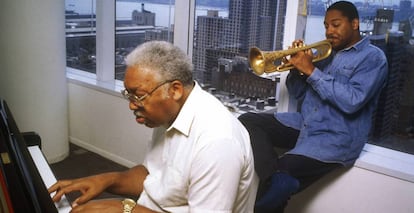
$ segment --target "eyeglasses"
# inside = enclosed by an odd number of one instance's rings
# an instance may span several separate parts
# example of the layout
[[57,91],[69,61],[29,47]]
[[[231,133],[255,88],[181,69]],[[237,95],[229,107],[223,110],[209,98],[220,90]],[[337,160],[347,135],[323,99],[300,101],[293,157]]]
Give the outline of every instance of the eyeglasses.
[[174,81],[175,81],[175,79],[173,80],[168,80],[163,82],[159,84],[153,89],[148,93],[144,94],[146,95],[140,96],[140,97],[134,94],[130,93],[129,92],[127,89],[122,90],[121,93],[125,99],[129,100],[131,102],[140,107],[143,107],[144,105],[143,100],[144,102],[144,99],[151,95],[154,92],[159,88],[165,84],[170,83]]
[[143,100],[144,102],[144,99],[151,95],[154,92],[159,88],[165,84],[170,83],[174,81],[175,81],[175,79],[173,80],[168,80],[163,82],[159,84],[153,89],[148,93],[144,94],[146,95],[140,96],[140,97],[136,95],[131,93],[126,89],[122,90],[121,93],[125,99],[129,100],[131,102],[140,107],[143,107],[144,105]]

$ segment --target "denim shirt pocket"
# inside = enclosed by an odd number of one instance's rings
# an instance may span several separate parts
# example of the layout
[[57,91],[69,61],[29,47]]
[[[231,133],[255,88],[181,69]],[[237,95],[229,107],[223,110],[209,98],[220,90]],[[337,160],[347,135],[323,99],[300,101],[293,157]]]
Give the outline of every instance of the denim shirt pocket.
[[353,73],[355,68],[353,66],[349,66],[345,65],[344,66],[338,69],[336,73],[335,71],[335,78],[338,82],[343,83],[347,83],[351,77]]

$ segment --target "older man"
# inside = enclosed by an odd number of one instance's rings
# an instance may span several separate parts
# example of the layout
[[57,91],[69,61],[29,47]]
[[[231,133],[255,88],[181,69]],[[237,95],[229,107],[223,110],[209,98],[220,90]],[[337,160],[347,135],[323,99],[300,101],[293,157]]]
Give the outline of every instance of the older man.
[[[50,187],[49,192],[57,192],[53,198],[57,202],[66,192],[79,191],[83,194],[73,202],[73,212],[219,212],[253,212],[257,184],[254,171],[252,151],[250,145],[249,134],[243,126],[215,97],[204,91],[200,87],[192,78],[192,67],[189,58],[178,48],[167,42],[154,42],[143,43],[126,57],[127,69],[124,81],[125,88],[122,92],[123,96],[129,100],[129,108],[133,111],[136,121],[149,127],[154,128],[153,139],[144,163],[123,172],[106,173],[94,176],[72,180],[62,180]],[[129,196],[140,196],[136,204],[134,200],[127,199],[122,202],[118,200],[109,200],[89,201],[105,190],[114,193]]]

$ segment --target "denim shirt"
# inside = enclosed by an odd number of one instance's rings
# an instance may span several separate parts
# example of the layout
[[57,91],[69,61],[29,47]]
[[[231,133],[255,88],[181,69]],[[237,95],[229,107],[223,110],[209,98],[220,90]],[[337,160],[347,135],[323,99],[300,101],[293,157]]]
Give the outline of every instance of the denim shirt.
[[308,77],[299,75],[297,70],[290,71],[286,83],[289,93],[302,102],[299,112],[275,113],[275,117],[285,125],[300,130],[300,134],[295,147],[287,153],[307,156],[324,162],[339,163],[346,165],[352,165],[359,156],[364,145],[368,140],[372,124],[372,117],[377,105],[379,95],[386,82],[388,71],[387,60],[382,50],[371,44],[367,36],[353,46],[331,54],[329,58],[316,65],[312,74]]

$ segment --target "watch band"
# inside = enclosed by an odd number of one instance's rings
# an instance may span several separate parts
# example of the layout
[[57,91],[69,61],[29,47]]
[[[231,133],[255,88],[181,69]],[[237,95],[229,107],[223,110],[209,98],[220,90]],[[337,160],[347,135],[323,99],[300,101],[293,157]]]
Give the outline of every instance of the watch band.
[[123,207],[123,213],[131,213],[133,209],[136,205],[136,202],[134,200],[127,198],[122,201]]

